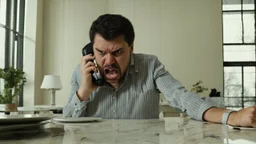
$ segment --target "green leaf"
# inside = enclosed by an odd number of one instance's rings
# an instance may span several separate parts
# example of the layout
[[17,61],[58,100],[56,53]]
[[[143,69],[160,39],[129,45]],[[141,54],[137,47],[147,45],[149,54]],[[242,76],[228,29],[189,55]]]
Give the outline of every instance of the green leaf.
[[4,81],[4,86],[3,95],[0,96],[0,103],[12,103],[14,97],[15,97],[21,92],[21,88],[20,87],[25,85],[25,84],[27,80],[25,76],[25,72],[24,72],[20,69],[16,69],[12,67],[7,67],[3,69],[1,67],[0,70],[0,79],[1,77]]

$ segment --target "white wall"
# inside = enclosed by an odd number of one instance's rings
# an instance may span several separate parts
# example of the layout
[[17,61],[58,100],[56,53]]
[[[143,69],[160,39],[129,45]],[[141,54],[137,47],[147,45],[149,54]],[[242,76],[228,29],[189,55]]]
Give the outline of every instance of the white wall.
[[[82,55],[81,50],[84,45],[89,42],[88,33],[89,35],[89,29],[92,22],[95,19],[101,14],[107,12],[107,0],[74,0],[50,0],[48,1],[44,1],[44,74],[53,74],[60,75],[63,85],[63,89],[56,92],[56,104],[64,105],[66,103],[69,91],[69,85],[71,77],[72,72],[79,62]],[[43,91],[44,104],[50,104],[50,93],[47,91]]]
[[[223,69],[222,46],[222,42],[221,1],[211,0],[119,0],[50,0],[44,1],[43,26],[44,33],[43,58],[43,74],[55,74],[60,75],[63,85],[63,89],[57,92],[56,101],[57,105],[65,105],[67,101],[70,87],[69,83],[71,76],[73,70],[80,61],[81,55],[81,49],[89,40],[88,32],[91,24],[100,14],[107,13],[118,13],[122,14],[131,20],[134,25],[136,35],[135,40],[135,52],[142,52],[157,55],[172,75],[180,81],[189,89],[192,87],[190,86],[199,80],[203,80],[205,87],[214,88],[223,91]],[[43,104],[50,104],[50,92],[43,92]],[[205,95],[208,95],[208,91]]]
[[43,10],[42,12],[43,4],[43,0],[30,0],[26,2],[25,21],[24,34],[26,37],[24,40],[24,72],[26,73],[27,83],[25,84],[24,91],[23,105],[26,106],[32,106],[36,104],[41,104],[42,102],[41,92],[39,88],[40,88],[40,85],[42,77],[42,57],[43,59],[42,50],[42,41],[43,43],[42,34],[43,36],[42,30],[43,16],[42,18]]
[[35,97],[34,104],[36,105],[43,104],[42,90],[40,89],[41,83],[43,79],[43,22],[44,24],[43,17],[43,0],[38,0],[37,11],[37,17],[36,38],[36,50],[35,55],[36,59],[35,68]]
[[36,19],[37,5],[37,1],[29,1],[26,3],[25,20],[24,35],[28,37],[29,38],[24,38],[24,65],[23,69],[26,74],[27,81],[25,85],[24,90],[23,105],[26,106],[30,106],[34,105],[34,99],[35,99],[34,95],[35,89],[34,90],[35,78],[35,56],[36,46],[35,48],[36,42]]

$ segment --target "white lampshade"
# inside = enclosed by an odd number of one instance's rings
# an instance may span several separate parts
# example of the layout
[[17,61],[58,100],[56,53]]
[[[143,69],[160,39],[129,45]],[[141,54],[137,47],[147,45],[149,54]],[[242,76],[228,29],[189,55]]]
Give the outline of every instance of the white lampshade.
[[45,75],[43,81],[41,85],[41,89],[51,89],[58,90],[62,89],[62,84],[60,78],[60,76],[52,75]]

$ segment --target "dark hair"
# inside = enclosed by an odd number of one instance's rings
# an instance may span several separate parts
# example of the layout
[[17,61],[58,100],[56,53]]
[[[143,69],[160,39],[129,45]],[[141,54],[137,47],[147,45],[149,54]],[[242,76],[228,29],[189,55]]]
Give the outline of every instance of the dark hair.
[[124,40],[128,43],[129,46],[133,43],[134,39],[135,36],[133,27],[130,21],[126,18],[120,15],[116,14],[106,14],[99,16],[92,24],[92,25],[90,29],[90,41],[93,42],[94,42],[94,38],[96,34],[100,34],[105,40],[112,40],[122,35],[124,36]]

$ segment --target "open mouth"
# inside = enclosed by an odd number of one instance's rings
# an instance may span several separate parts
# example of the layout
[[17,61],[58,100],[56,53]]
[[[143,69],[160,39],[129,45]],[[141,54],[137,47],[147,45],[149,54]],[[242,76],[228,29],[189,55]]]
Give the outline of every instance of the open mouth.
[[108,79],[117,79],[119,75],[119,73],[117,69],[113,68],[106,68],[104,69],[105,75],[105,77]]

